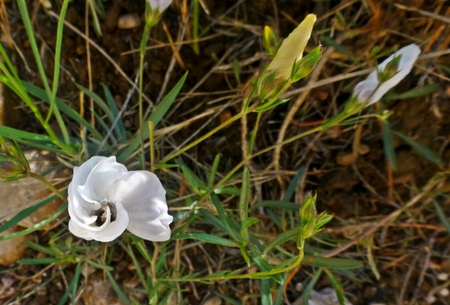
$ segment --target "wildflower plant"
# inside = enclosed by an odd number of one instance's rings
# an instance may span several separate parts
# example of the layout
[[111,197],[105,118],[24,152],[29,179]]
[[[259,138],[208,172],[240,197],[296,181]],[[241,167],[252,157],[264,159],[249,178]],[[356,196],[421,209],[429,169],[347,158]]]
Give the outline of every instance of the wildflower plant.
[[[158,25],[163,13],[171,4],[170,0],[148,0],[146,4],[145,23],[139,50],[139,93],[138,131],[132,135],[126,132],[118,109],[108,89],[104,88],[105,100],[79,85],[80,92],[92,98],[103,112],[95,116],[108,118],[99,126],[114,126],[104,132],[118,141],[111,140],[96,129],[79,113],[57,98],[57,78],[52,85],[45,81],[43,89],[21,81],[4,49],[0,45],[0,53],[4,60],[0,62],[0,80],[10,87],[30,108],[48,134],[41,135],[0,126],[0,152],[0,178],[14,180],[30,175],[40,179],[38,175],[30,173],[28,164],[17,143],[4,138],[14,138],[18,143],[49,150],[59,155],[64,164],[71,164],[74,168],[67,197],[44,181],[51,189],[67,202],[69,215],[68,230],[74,235],[83,239],[105,242],[102,249],[107,252],[116,247],[123,248],[136,267],[136,275],[148,296],[149,304],[160,304],[167,301],[172,292],[181,294],[180,282],[211,282],[235,279],[252,279],[261,281],[261,299],[266,300],[265,304],[280,304],[289,272],[296,272],[306,263],[320,270],[314,275],[316,281],[323,270],[333,284],[339,297],[343,301],[343,291],[330,269],[347,270],[361,267],[361,261],[326,257],[307,247],[308,240],[314,240],[333,216],[325,212],[317,213],[316,202],[317,194],[308,193],[302,202],[291,202],[294,190],[305,170],[301,169],[292,181],[282,201],[275,200],[251,204],[253,184],[249,162],[252,158],[274,149],[275,145],[253,152],[261,114],[289,100],[281,98],[284,92],[294,83],[305,78],[312,72],[322,56],[322,46],[317,46],[304,56],[304,52],[312,33],[316,16],[310,13],[280,45],[274,32],[267,26],[264,31],[263,44],[271,58],[262,72],[252,83],[253,87],[240,112],[225,121],[215,128],[159,160],[155,160],[153,131],[166,114],[179,93],[187,77],[186,73],[145,119],[143,105],[145,55],[152,28]],[[288,143],[340,124],[382,98],[385,93],[400,82],[411,70],[420,53],[420,48],[414,44],[402,48],[383,62],[363,81],[358,83],[342,111],[319,126],[297,135],[283,142]],[[241,118],[254,113],[258,116],[252,133],[248,150],[242,161],[223,175],[217,175],[220,162],[220,154],[201,176],[193,171],[177,157]],[[238,250],[248,267],[255,266],[258,271],[250,273],[241,268],[236,270],[215,270],[208,274],[182,274],[167,269],[167,247],[180,247],[179,241],[189,239]],[[94,242],[76,241],[66,235],[64,251],[54,251],[56,241],[52,238],[50,248],[29,244],[53,257],[53,263],[77,264],[71,289],[75,292],[82,269],[87,265],[104,270],[113,286],[126,304],[133,300],[122,291],[111,273],[110,260],[99,264],[83,253],[83,244],[94,246]],[[174,183],[161,179],[147,168],[170,172],[173,167],[178,168],[185,178],[179,185],[186,183],[191,192],[187,197],[185,206],[177,212],[169,211],[164,184]],[[255,228],[264,228],[263,220],[255,216],[258,210],[269,211],[267,216],[281,234],[270,239],[260,235]],[[63,116],[82,126],[79,136],[70,136]],[[70,1],[65,0],[62,9],[56,54],[60,54],[64,14]],[[221,196],[237,197],[237,210],[225,209]],[[212,232],[197,232],[191,229],[198,219],[214,228]],[[47,117],[42,114],[33,98],[43,99],[50,107]],[[48,122],[53,116],[63,131],[63,137],[57,137]],[[271,212],[281,207],[292,212],[290,221]],[[129,171],[123,162],[137,159],[141,169]],[[18,0],[24,20],[29,20],[25,0]],[[295,251],[280,250],[286,242],[296,245]],[[136,251],[148,264],[150,272],[141,267]],[[28,35],[32,37],[31,23],[26,22]],[[55,71],[60,68],[59,57],[55,57]],[[31,38],[32,49],[36,49],[36,42]],[[35,52],[36,61],[40,62],[39,53]],[[283,261],[274,262],[277,254]],[[151,245],[142,240],[158,242]],[[149,153],[151,162],[145,161]],[[126,230],[132,233],[121,235]],[[11,235],[0,239],[17,236]]]

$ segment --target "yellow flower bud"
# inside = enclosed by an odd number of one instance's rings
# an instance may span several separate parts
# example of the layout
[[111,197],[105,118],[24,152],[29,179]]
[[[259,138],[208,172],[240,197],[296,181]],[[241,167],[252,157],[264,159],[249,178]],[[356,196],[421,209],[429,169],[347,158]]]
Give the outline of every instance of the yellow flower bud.
[[289,79],[295,62],[297,62],[303,57],[303,52],[310,37],[313,26],[316,20],[316,15],[310,13],[289,36],[283,41],[274,58],[267,68],[268,73],[275,72],[277,78],[281,78],[285,80]]

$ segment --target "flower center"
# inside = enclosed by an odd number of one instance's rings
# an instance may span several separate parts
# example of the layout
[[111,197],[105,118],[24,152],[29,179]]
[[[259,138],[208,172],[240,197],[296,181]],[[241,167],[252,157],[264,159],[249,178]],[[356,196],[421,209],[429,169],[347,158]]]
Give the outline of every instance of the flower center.
[[109,206],[110,212],[110,222],[112,222],[116,220],[117,214],[117,209],[114,203],[107,199],[104,199],[100,202],[101,206],[99,209],[91,211],[91,215],[93,216],[97,216],[97,219],[95,223],[98,227],[99,226],[103,225],[106,221],[107,215],[107,209]]

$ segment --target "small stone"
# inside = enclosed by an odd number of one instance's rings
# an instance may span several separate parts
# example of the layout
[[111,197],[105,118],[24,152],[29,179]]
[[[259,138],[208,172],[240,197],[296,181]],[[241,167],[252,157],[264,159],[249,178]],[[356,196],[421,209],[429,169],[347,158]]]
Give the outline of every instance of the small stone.
[[[309,305],[339,305],[339,302],[336,294],[333,288],[328,287],[318,291],[312,290],[310,294],[310,296],[308,302]],[[302,298],[298,298],[293,304],[294,305],[298,305],[302,304]],[[345,305],[352,305],[351,303],[346,300],[345,301]]]
[[439,293],[441,296],[446,297],[450,295],[450,293],[449,289],[445,288],[444,288],[440,290]]
[[[26,247],[24,242],[26,237],[22,236],[16,238],[0,241],[0,265],[7,266],[15,262],[23,257]],[[0,236],[8,235],[17,231],[15,227],[8,229],[0,234]]]
[[120,16],[118,20],[117,27],[120,29],[131,29],[139,27],[141,23],[141,20],[138,14],[134,13],[135,14],[128,14]]
[[437,298],[433,295],[428,295],[425,297],[425,301],[429,304],[432,304],[437,301]]
[[440,272],[437,276],[437,279],[441,281],[447,281],[448,277],[449,279],[449,274],[444,272],[441,273]]

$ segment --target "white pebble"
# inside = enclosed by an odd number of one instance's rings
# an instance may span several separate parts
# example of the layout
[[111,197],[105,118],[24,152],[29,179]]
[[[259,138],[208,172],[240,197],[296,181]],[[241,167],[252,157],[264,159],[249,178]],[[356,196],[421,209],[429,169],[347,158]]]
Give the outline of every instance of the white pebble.
[[118,26],[119,29],[132,29],[140,26],[141,22],[141,20],[138,14],[127,14],[119,17],[117,26]]
[[449,274],[447,273],[441,272],[443,273],[439,273],[437,276],[437,279],[441,281],[447,281],[448,277],[449,279]]

